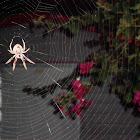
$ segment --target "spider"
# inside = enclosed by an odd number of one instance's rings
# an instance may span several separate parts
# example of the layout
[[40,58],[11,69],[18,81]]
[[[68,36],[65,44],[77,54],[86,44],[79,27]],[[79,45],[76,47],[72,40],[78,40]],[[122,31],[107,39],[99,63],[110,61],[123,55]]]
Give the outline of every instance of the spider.
[[13,54],[15,55],[11,57],[5,64],[7,64],[11,62],[11,60],[15,58],[14,62],[13,63],[13,72],[14,70],[16,65],[17,59],[21,59],[23,63],[24,68],[27,70],[26,63],[25,64],[25,59],[30,62],[30,63],[35,64],[35,63],[25,56],[24,53],[27,53],[30,49],[29,47],[25,52],[25,43],[23,39],[22,40],[23,44],[23,48],[20,44],[16,44],[13,48],[13,51],[11,47],[13,42],[13,38],[9,46],[10,50],[7,50],[12,54]]

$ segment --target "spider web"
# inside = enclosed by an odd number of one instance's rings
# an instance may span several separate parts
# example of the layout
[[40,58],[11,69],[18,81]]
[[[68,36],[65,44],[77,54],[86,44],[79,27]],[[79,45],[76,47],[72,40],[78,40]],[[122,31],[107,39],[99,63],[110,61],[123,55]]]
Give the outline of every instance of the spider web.
[[[108,92],[107,83],[101,88],[96,87],[91,90],[87,98],[95,101],[95,105],[83,113],[82,118],[79,117],[75,120],[71,120],[63,114],[64,118],[63,120],[59,119],[57,115],[53,115],[54,109],[47,104],[53,97],[62,91],[59,84],[53,96],[49,95],[43,100],[39,97],[29,96],[22,91],[25,85],[29,85],[33,87],[40,87],[54,83],[58,84],[57,81],[71,74],[76,67],[78,63],[84,61],[89,54],[96,51],[94,48],[90,49],[84,47],[83,42],[87,40],[91,40],[94,38],[99,38],[97,33],[81,31],[72,38],[67,37],[64,33],[60,32],[60,26],[57,26],[58,23],[63,22],[62,26],[69,23],[63,18],[60,20],[56,19],[54,15],[64,15],[68,20],[71,16],[78,15],[83,16],[86,11],[91,11],[92,7],[96,8],[95,1],[79,0],[71,0],[70,2],[67,0],[36,0],[12,1],[8,0],[0,3],[1,7],[1,18],[4,19],[0,24],[0,26],[6,24],[10,16],[22,15],[30,23],[40,13],[44,14],[45,13],[51,15],[56,23],[56,31],[51,31],[44,39],[42,35],[47,26],[43,25],[39,28],[33,28],[33,34],[30,30],[28,23],[19,23],[11,20],[12,26],[3,26],[0,30],[1,39],[0,37],[1,67],[2,91],[2,103],[1,138],[2,140],[6,139],[33,140],[65,140],[67,139],[72,140],[87,139],[85,140],[98,139],[106,139],[112,137],[113,140],[117,135],[120,139],[127,138],[133,138],[135,134],[135,130],[137,126],[137,120],[131,117],[131,113],[123,114],[123,109],[119,104],[114,95],[108,96]],[[12,70],[12,62],[6,66],[5,63],[12,55],[7,52],[10,42],[14,37],[13,46],[18,43],[22,45],[21,39],[24,39],[26,43],[26,49],[30,48],[29,52],[25,54],[25,55],[37,64],[33,65],[26,62],[28,70],[24,69],[23,65],[19,59],[18,60],[14,73]]]

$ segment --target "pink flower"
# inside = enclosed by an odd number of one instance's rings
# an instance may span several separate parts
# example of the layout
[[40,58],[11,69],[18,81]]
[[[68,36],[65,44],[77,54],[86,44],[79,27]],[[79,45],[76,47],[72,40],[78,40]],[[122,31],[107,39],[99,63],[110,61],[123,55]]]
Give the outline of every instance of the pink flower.
[[73,93],[76,94],[76,98],[79,98],[83,96],[84,95],[83,91],[84,87],[82,83],[81,83],[77,80],[74,79],[71,84],[73,87]]
[[134,39],[133,35],[131,38],[128,38],[128,42],[131,43],[132,43]]
[[133,104],[134,102],[134,104],[137,103],[140,105],[140,91],[136,91],[134,94]]
[[88,108],[89,106],[93,104],[93,101],[87,102],[85,98],[81,97],[79,100],[81,101],[79,102],[77,102],[75,106],[71,107],[72,112],[76,112],[77,115],[81,116],[81,107],[83,106]]
[[58,101],[61,99],[57,98],[54,100]]
[[79,116],[81,116],[81,111],[80,108],[77,112],[76,110],[76,114]]
[[87,102],[85,98],[80,98],[80,103],[84,106],[88,108],[90,105],[93,105],[93,101]]
[[62,92],[61,95],[64,96],[65,94],[65,92]]
[[92,106],[94,102],[92,101],[88,102],[87,101],[87,106],[88,108],[91,104]]
[[131,43],[132,43],[134,39],[134,35],[133,33],[129,39],[128,37],[128,42]]
[[87,91],[88,93],[89,87],[84,87],[84,85],[80,82],[78,80],[74,79],[71,83],[71,86],[73,86],[73,92],[76,96],[77,99],[78,97],[78,99],[84,96],[84,95]]
[[81,85],[80,81],[79,81],[75,79],[71,82],[71,85],[77,87],[77,88]]
[[84,62],[79,65],[80,70],[79,71],[80,74],[84,74],[88,72],[89,72],[90,68],[93,67],[94,63],[95,65],[94,61],[90,61],[92,62]]
[[76,112],[77,115],[81,116],[81,103],[79,103],[77,102],[75,106],[71,107],[72,112]]
[[65,115],[69,115],[69,111],[67,109],[65,112]]
[[133,42],[133,39],[129,38],[128,37],[128,42],[131,43]]
[[123,35],[120,35],[120,40],[124,41],[125,39]]
[[114,37],[115,37],[115,34],[113,32],[109,32],[109,36]]

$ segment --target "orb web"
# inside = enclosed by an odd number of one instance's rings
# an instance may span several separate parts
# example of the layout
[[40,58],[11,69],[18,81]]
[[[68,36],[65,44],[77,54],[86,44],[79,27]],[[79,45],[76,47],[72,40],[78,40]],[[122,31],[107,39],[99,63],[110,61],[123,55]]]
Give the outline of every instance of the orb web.
[[[63,90],[57,81],[71,74],[78,64],[84,61],[87,56],[92,53],[96,53],[100,46],[96,48],[90,48],[84,47],[83,42],[91,40],[94,38],[98,40],[98,34],[81,30],[76,34],[71,34],[65,29],[65,25],[67,25],[73,21],[72,16],[77,16],[84,17],[89,12],[94,14],[94,9],[98,9],[95,0],[86,1],[88,0],[71,0],[70,2],[67,0],[28,0],[12,1],[8,0],[0,3],[1,7],[1,24],[0,35],[1,69],[2,91],[2,102],[1,139],[13,139],[44,140],[48,139],[53,140],[63,140],[70,139],[68,140],[76,139],[74,140],[84,139],[88,140],[93,139],[104,139],[106,135],[114,137],[117,134],[120,138],[123,137],[128,138],[133,133],[131,133],[136,127],[136,123],[132,124],[135,120],[131,117],[131,113],[124,114],[123,108],[119,105],[118,101],[114,95],[108,95],[107,81],[102,88],[96,86],[91,88],[87,98],[90,100],[94,100],[94,105],[83,113],[82,117],[78,117],[74,120],[72,120],[61,112],[65,119],[60,119],[57,115],[53,115],[54,109],[47,103],[59,93],[63,91]],[[17,43],[22,44],[21,39],[24,39],[26,43],[26,49],[30,48],[29,52],[24,54],[36,64],[34,65],[27,63],[27,72],[24,68],[20,59],[17,61],[15,71],[12,71],[12,65],[13,61],[7,65],[4,63],[12,56],[8,52],[10,42],[14,38],[13,46]],[[27,94],[22,91],[23,87],[28,85],[34,88],[52,84],[53,83],[58,84],[53,95],[47,95],[45,100],[38,96],[35,97]],[[50,20],[49,19],[53,20],[53,29],[50,24],[44,24]],[[74,23],[73,28],[78,25]],[[40,22],[40,25],[37,25],[36,22]],[[100,77],[105,76],[104,72]]]

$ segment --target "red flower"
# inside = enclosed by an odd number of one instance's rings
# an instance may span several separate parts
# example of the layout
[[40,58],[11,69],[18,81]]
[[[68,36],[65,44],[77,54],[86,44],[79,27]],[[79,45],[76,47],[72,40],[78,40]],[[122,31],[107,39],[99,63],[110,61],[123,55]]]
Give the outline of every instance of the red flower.
[[124,41],[125,39],[123,35],[120,35],[120,40]]
[[130,38],[128,38],[128,42],[131,43],[132,43],[134,39],[134,35],[132,34]]
[[77,112],[76,110],[76,114],[79,116],[81,116],[81,110],[80,108]]
[[59,106],[59,109],[62,110],[63,110],[63,106]]
[[[136,91],[134,94],[134,96],[133,103],[136,104],[136,103],[139,104],[139,107],[140,105],[140,91]],[[140,111],[140,107],[139,108],[138,110]]]
[[85,86],[87,87],[84,87],[83,91],[84,93],[89,91],[90,87],[89,89],[89,86]]
[[98,2],[102,2],[102,0],[98,0]]
[[84,106],[88,108],[90,105],[93,105],[93,101],[87,102],[85,98],[80,98],[80,103]]
[[84,87],[84,85],[80,82],[78,80],[74,79],[71,83],[71,86],[73,86],[73,92],[76,96],[77,99],[78,97],[78,99],[84,96],[84,95],[87,91],[88,93],[89,87]]
[[61,95],[64,96],[65,94],[65,92],[62,92]]
[[129,38],[128,37],[128,42],[131,43],[133,42],[133,39]]
[[84,95],[83,88],[84,90],[84,85],[77,80],[75,78],[71,83],[71,84],[73,87],[73,92],[76,96],[76,98],[79,98],[83,96]]
[[65,112],[65,115],[69,115],[69,111],[67,109]]
[[80,74],[84,74],[88,72],[89,72],[90,68],[93,67],[94,63],[95,65],[94,61],[90,61],[92,62],[84,62],[79,65],[80,70],[79,71]]
[[75,106],[71,107],[72,112],[76,112],[77,115],[81,116],[81,107],[83,106],[88,108],[89,106],[93,104],[93,101],[87,102],[85,98],[81,97],[79,100],[81,101],[79,102],[77,102]]
[[115,37],[115,34],[113,32],[109,32],[109,36],[114,37]]
[[137,22],[136,20],[132,22],[134,23],[132,24],[135,24],[136,26]]
[[139,41],[134,44],[138,47],[140,47],[140,41]]
[[93,105],[94,103],[95,102],[92,101],[88,102],[88,105]]
[[60,15],[55,15],[55,16],[57,19],[58,20],[64,21],[68,19],[66,16]]
[[76,112],[77,115],[81,116],[81,103],[79,103],[77,102],[75,106],[71,107],[72,112]]
[[54,100],[58,101],[61,99],[57,98]]

